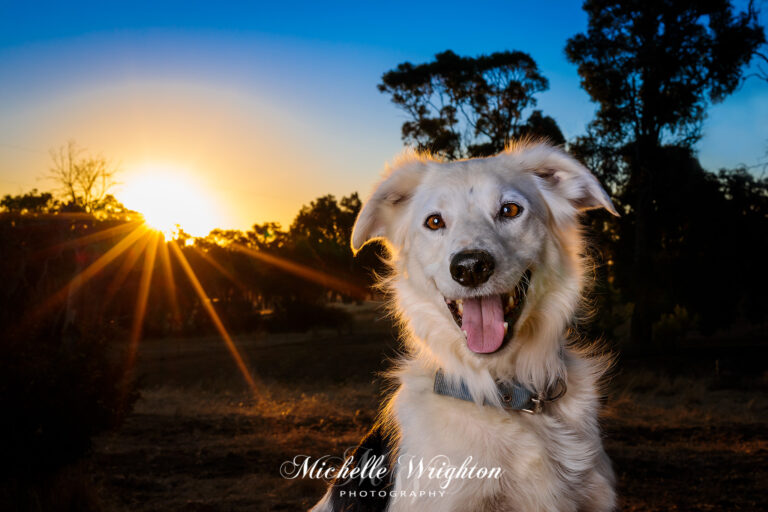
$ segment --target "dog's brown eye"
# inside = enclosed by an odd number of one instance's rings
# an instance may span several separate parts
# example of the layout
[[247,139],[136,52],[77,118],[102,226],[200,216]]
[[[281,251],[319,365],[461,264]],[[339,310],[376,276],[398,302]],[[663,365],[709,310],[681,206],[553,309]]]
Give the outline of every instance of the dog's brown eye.
[[511,203],[505,203],[501,208],[499,215],[505,218],[513,218],[518,216],[522,211],[522,207],[515,203],[509,202]]
[[445,223],[442,217],[438,214],[433,214],[426,219],[425,224],[426,227],[432,230],[436,230],[440,229],[445,228]]

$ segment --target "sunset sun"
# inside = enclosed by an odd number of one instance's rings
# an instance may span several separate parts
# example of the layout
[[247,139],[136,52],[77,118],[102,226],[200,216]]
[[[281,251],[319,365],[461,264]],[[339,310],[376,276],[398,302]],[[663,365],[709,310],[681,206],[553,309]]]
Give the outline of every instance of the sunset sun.
[[167,238],[174,238],[180,229],[193,236],[206,236],[215,226],[214,206],[202,190],[182,172],[166,167],[153,166],[144,168],[140,173],[128,180],[118,196],[125,206],[142,214],[147,225],[163,234]]

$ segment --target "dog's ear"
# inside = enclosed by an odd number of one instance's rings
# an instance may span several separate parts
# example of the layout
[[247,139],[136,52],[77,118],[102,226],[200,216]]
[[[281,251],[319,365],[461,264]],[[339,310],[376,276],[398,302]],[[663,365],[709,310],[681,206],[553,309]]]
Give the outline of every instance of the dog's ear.
[[603,208],[616,216],[620,216],[610,198],[597,179],[591,172],[574,158],[562,150],[542,144],[526,150],[517,155],[522,159],[522,165],[531,171],[538,178],[542,192],[547,198],[556,201],[566,200],[572,206],[581,211]]
[[423,176],[425,163],[421,160],[416,157],[394,167],[389,173],[376,187],[369,200],[364,203],[353,228],[351,244],[355,254],[368,242],[377,239],[386,239],[397,245],[395,226],[398,214],[404,209]]

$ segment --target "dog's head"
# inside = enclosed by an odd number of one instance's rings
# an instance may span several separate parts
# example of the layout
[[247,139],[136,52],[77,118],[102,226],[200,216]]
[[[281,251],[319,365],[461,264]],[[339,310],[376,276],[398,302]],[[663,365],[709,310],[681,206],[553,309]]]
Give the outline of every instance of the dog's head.
[[522,143],[492,157],[442,163],[424,155],[409,154],[396,163],[365,204],[355,224],[352,241],[354,251],[372,239],[385,239],[390,249],[394,273],[392,280],[398,308],[418,339],[443,367],[452,363],[487,365],[513,345],[549,330],[559,337],[573,314],[580,296],[582,271],[578,216],[585,209],[604,208],[617,214],[609,198],[594,176],[567,153],[545,144]]

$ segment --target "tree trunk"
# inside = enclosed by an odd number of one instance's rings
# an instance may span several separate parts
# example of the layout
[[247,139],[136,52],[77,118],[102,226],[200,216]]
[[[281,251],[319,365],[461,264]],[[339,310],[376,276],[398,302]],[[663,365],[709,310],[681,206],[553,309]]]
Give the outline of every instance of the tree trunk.
[[651,213],[652,207],[649,190],[638,190],[636,206],[636,213],[634,239],[633,272],[633,284],[634,306],[631,322],[630,337],[631,344],[647,344],[651,342],[652,313],[651,309],[652,292],[649,288],[651,280],[651,253],[649,245],[649,226],[648,217]]
[[650,286],[653,281],[652,276],[652,256],[651,243],[652,233],[653,197],[652,174],[654,167],[656,149],[653,144],[645,141],[637,141],[632,176],[634,183],[634,195],[635,227],[634,231],[632,285],[634,304],[630,330],[630,343],[635,344],[647,344],[651,343],[653,315],[652,301],[653,297],[653,291]]

